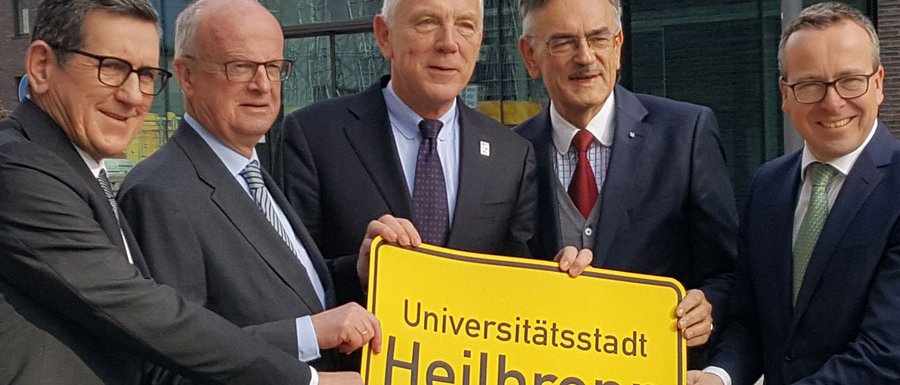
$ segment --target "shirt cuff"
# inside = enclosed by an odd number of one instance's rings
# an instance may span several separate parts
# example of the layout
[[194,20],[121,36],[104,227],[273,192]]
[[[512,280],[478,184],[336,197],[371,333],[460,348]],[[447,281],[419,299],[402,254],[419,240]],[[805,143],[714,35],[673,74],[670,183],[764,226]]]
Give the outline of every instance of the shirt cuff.
[[[298,354],[300,360],[304,362],[309,362],[314,360],[320,358],[320,351],[318,346],[316,333],[311,320],[311,316],[304,316],[296,319]],[[314,380],[311,385],[317,385],[317,376],[313,376]]]
[[722,368],[714,366],[710,366],[703,369],[703,372],[710,373],[715,375],[721,379],[724,385],[732,385],[732,381],[730,375]]
[[318,385],[319,380],[317,372],[312,366],[309,367],[311,376],[310,379],[310,385]]

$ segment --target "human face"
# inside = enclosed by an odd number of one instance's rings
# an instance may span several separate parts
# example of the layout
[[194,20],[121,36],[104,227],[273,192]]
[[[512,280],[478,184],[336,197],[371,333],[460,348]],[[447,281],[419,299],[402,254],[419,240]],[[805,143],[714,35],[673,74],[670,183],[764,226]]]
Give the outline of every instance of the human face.
[[391,79],[395,92],[406,104],[423,117],[436,119],[449,109],[454,100],[468,83],[473,72],[482,38],[482,10],[479,0],[399,0],[391,21],[387,21],[380,14],[374,21],[375,36],[384,57],[391,60]]
[[[868,135],[877,116],[879,107],[883,100],[884,69],[878,67],[878,73],[869,80],[869,89],[867,93],[855,99],[845,99],[839,96],[833,87],[828,87],[825,98],[820,102],[809,104],[798,103],[792,91],[782,83],[780,87],[782,95],[782,108],[785,113],[790,114],[793,124],[812,154],[821,161],[829,161],[848,154],[860,146]],[[847,75],[866,75],[872,73],[874,66],[872,62],[873,48],[869,36],[863,28],[849,20],[822,29],[814,28],[801,29],[789,37],[784,48],[785,80],[788,84],[804,81],[819,81],[828,82]]]
[[235,61],[266,62],[283,59],[283,35],[277,20],[264,8],[254,1],[248,2],[211,3],[203,12],[194,36],[195,55],[191,58],[176,58],[175,67],[185,98],[187,112],[224,144],[244,156],[249,158],[255,145],[274,123],[280,109],[281,81],[270,81],[262,67],[257,67],[254,77],[248,82],[236,82],[227,79],[224,63]]
[[[562,116],[571,123],[582,128],[597,114],[615,86],[617,72],[620,67],[620,56],[623,39],[612,5],[606,0],[553,0],[533,11],[525,21],[525,35],[520,39],[519,47],[529,73],[533,79],[542,78],[546,88],[555,106]],[[546,44],[549,40],[562,37],[581,38],[579,48],[571,55],[552,56]],[[614,42],[605,49],[593,51],[586,43],[585,38],[606,35]]]
[[[98,60],[81,55],[69,54],[63,66],[55,61],[55,54],[44,67],[32,58],[39,51],[50,52],[44,42],[32,44],[29,53],[30,74],[36,75],[31,87],[36,103],[52,117],[74,143],[96,160],[108,157],[122,155],[130,142],[141,127],[153,97],[140,92],[138,74],[132,72],[121,86],[115,87],[102,84],[98,79]],[[83,25],[84,44],[80,49],[99,55],[120,58],[130,63],[134,68],[158,66],[158,38],[156,25],[151,22],[98,10],[86,14]]]

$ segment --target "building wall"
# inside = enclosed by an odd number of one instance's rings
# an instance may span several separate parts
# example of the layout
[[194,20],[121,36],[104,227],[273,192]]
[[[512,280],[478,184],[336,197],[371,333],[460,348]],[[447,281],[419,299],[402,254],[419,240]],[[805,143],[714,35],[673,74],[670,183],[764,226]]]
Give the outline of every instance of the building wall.
[[23,59],[30,40],[30,35],[17,35],[15,30],[16,26],[13,0],[0,0],[0,102],[6,110],[13,110],[17,105],[17,76],[21,76],[24,72],[24,64]]
[[885,91],[885,99],[881,107],[879,119],[889,127],[896,136],[900,137],[900,0],[879,0],[878,5],[878,32],[881,44],[881,50],[882,62],[886,72]]

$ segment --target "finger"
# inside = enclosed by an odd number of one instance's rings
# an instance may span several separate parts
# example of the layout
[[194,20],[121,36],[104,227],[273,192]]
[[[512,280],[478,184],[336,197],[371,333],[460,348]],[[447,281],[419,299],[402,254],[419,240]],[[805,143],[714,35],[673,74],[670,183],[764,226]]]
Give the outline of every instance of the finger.
[[709,334],[705,334],[703,335],[688,339],[686,339],[686,345],[689,347],[694,347],[701,346],[707,343],[709,339],[710,335]]
[[412,222],[407,219],[403,218],[398,218],[397,221],[400,226],[406,234],[408,238],[408,244],[400,244],[404,246],[418,247],[422,242],[420,235],[415,227]]
[[582,249],[578,251],[577,256],[572,264],[569,268],[568,272],[571,277],[576,277],[580,275],[590,264],[592,262],[593,256],[592,250],[588,249]]
[[577,255],[577,249],[572,246],[564,246],[555,256],[553,261],[558,262],[561,271],[567,271],[575,259]]
[[370,325],[372,328],[372,337],[370,341],[370,348],[376,353],[380,353],[382,346],[382,332],[380,322],[375,316],[369,313],[370,317]]
[[683,333],[684,338],[688,341],[688,346],[698,346],[696,345],[691,345],[692,340],[694,343],[701,344],[706,343],[713,329],[710,325],[713,323],[709,322],[702,322],[694,325],[684,330]]
[[676,313],[679,318],[704,301],[705,301],[705,296],[702,291],[696,289],[692,289],[687,292],[685,297],[677,307]]
[[384,216],[376,220],[370,221],[366,229],[366,235],[364,239],[371,240],[380,235],[385,241],[392,242],[396,243],[399,235],[386,225],[382,220],[386,216]]

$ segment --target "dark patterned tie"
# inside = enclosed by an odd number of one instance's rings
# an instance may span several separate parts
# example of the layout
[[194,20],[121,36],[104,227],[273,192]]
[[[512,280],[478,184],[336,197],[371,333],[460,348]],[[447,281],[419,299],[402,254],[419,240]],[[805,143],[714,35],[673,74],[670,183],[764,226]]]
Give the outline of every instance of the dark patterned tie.
[[117,221],[119,221],[119,214],[116,200],[112,190],[110,181],[109,180],[105,169],[101,169],[97,179],[115,215]]
[[440,158],[437,149],[437,137],[443,125],[442,121],[425,119],[419,122],[422,139],[418,151],[413,196],[413,221],[424,242],[431,244],[443,246],[446,242],[449,229],[449,213],[445,180]]
[[577,152],[577,163],[568,189],[568,193],[573,202],[584,218],[587,218],[590,214],[598,197],[598,191],[595,176],[589,161],[587,152],[594,138],[590,132],[584,129],[580,129],[572,140],[572,144]]

